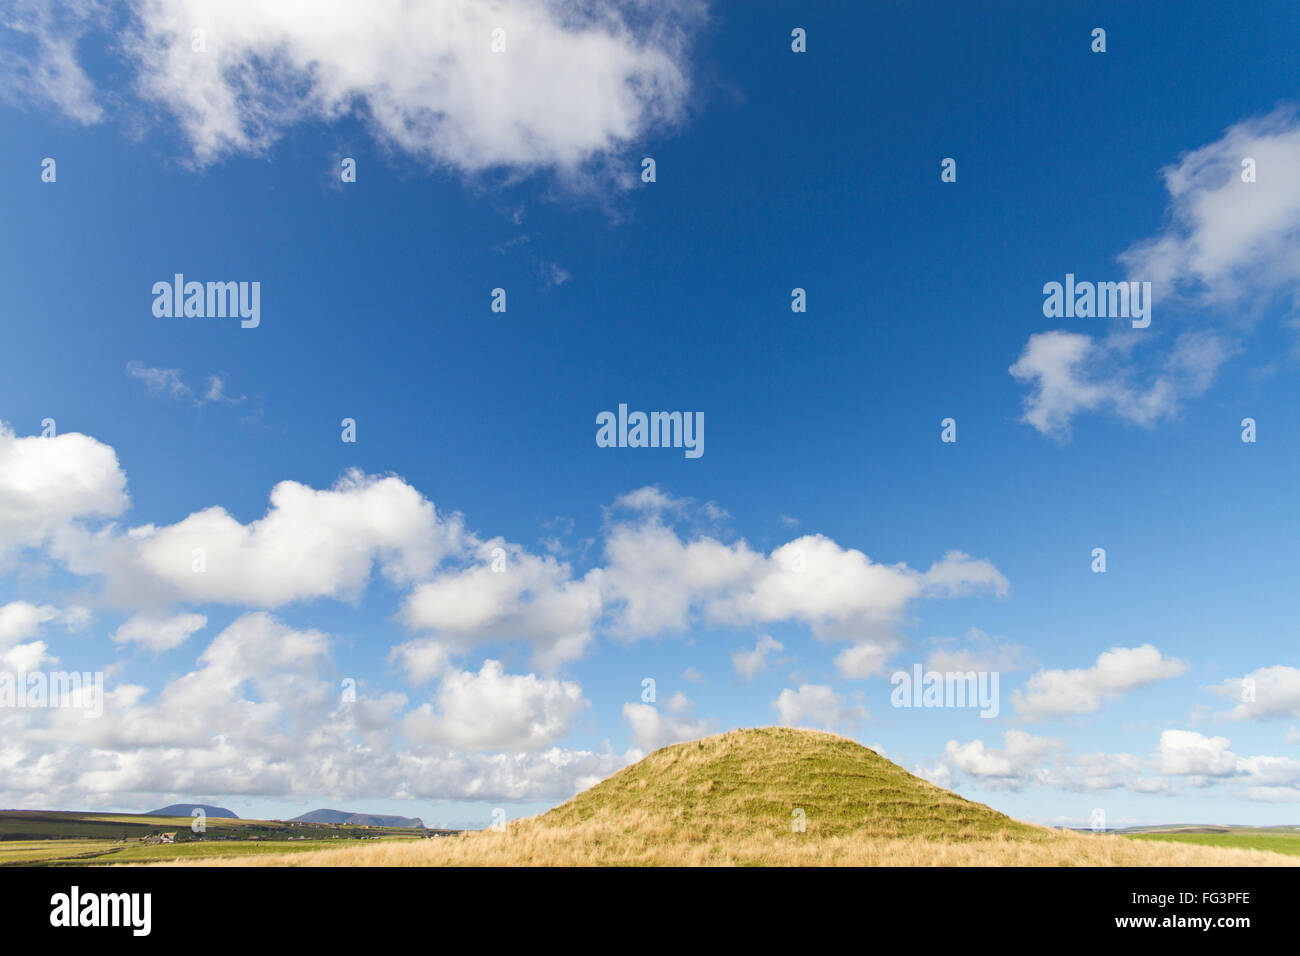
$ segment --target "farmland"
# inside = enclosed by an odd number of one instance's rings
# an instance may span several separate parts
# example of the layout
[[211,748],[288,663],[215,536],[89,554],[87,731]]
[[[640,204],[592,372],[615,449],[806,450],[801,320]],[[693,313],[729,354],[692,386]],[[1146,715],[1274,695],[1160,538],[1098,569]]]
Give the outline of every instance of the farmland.
[[[213,859],[291,853],[338,847],[343,842],[411,841],[442,832],[410,828],[371,827],[207,817],[203,833],[192,832],[190,817],[168,817],[128,814],[16,810],[0,810],[0,866],[27,865],[93,865]],[[163,842],[167,834],[174,842]]]

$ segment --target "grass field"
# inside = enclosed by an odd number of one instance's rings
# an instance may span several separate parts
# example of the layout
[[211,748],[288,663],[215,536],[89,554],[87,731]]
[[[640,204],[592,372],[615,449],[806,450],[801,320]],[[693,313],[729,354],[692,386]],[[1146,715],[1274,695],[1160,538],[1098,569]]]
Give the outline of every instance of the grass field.
[[[293,854],[336,847],[343,843],[421,838],[428,831],[400,828],[381,828],[208,817],[203,835],[191,832],[191,818],[73,812],[0,810],[0,865],[84,865],[202,859],[257,855]],[[176,844],[157,843],[158,834],[176,833]]]
[[1257,849],[1131,838],[1114,834],[1071,833],[1024,824],[923,781],[852,740],[820,732],[769,728],[739,731],[664,748],[544,815],[511,823],[501,831],[467,833],[445,839],[348,846],[294,854],[214,860],[215,865],[410,866],[469,865],[572,865],[1149,866],[1300,866],[1300,857]]
[[1224,847],[1264,851],[1300,857],[1300,832],[1275,829],[1234,828],[1224,832],[1180,832],[1146,833],[1129,835],[1128,839],[1168,843],[1182,843],[1208,847]]

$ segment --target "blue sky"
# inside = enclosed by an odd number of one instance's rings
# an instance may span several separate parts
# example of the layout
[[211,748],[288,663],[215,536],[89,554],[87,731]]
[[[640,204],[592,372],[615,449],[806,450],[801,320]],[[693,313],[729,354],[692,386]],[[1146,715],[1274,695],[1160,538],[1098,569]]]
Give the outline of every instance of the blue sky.
[[[955,3],[860,5],[595,5],[570,21],[533,2],[457,18],[437,2],[359,15],[329,3],[311,24],[239,3],[171,0],[155,6],[16,3],[4,30],[5,344],[0,416],[0,651],[8,669],[105,671],[102,717],[28,708],[0,710],[0,804],[137,811],[179,799],[221,803],[252,817],[337,805],[473,826],[551,806],[654,746],[735,727],[787,722],[845,732],[926,777],[1024,819],[1085,825],[1100,807],[1111,823],[1294,821],[1300,794],[1300,676],[1294,651],[1296,290],[1300,276],[1300,79],[1289,49],[1300,11],[1278,2],[1226,20],[1210,3],[1024,5],[977,11]],[[1000,674],[1000,714],[891,707],[891,673],[957,665]],[[1087,281],[1153,281],[1152,323],[1043,316],[1043,286],[1070,273]],[[260,282],[261,322],[154,316],[152,286],[180,271],[190,280]],[[706,451],[597,447],[595,417],[618,407],[703,413]],[[343,678],[357,681],[357,704],[338,700]],[[210,557],[202,578],[189,565],[196,546]],[[957,160],[957,182],[940,182],[943,158]],[[1243,157],[1257,159],[1257,181],[1241,182]]]

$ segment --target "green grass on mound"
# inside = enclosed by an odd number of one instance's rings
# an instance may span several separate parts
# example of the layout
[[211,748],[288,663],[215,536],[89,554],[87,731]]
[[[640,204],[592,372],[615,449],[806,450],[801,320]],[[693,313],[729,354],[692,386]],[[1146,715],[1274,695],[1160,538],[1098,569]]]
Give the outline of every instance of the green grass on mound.
[[807,834],[820,837],[842,836],[919,837],[954,840],[980,839],[998,835],[1032,838],[1045,832],[928,783],[858,743],[831,733],[775,727],[739,730],[661,749],[542,816],[538,822],[550,826],[575,826],[587,822],[621,820],[633,828],[639,818],[667,821],[686,838],[730,838],[752,833],[792,832],[797,810],[803,810]]

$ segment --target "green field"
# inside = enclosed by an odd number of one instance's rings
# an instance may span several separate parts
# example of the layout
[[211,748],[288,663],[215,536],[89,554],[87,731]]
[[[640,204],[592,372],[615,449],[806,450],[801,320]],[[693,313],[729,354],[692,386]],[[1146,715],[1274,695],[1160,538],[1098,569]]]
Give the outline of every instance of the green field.
[[[287,853],[334,848],[354,842],[421,839],[433,831],[415,829],[300,823],[207,817],[204,834],[191,832],[191,818],[102,813],[0,810],[0,866],[45,865],[100,865]],[[176,842],[168,845],[157,841],[162,833],[174,834]]]
[[1174,829],[1157,832],[1124,834],[1132,839],[1166,842],[1182,842],[1208,846],[1263,850],[1291,855],[1300,856],[1300,831],[1292,828],[1266,828],[1232,827],[1208,832],[1196,828]]

